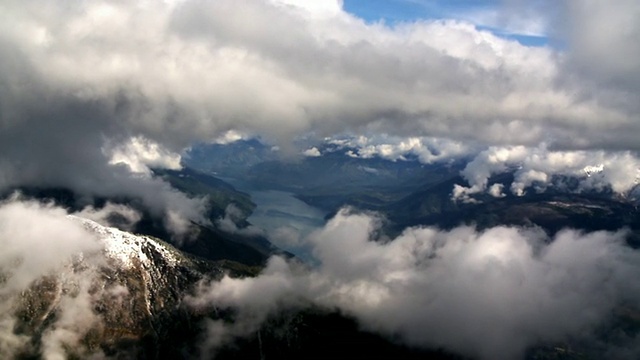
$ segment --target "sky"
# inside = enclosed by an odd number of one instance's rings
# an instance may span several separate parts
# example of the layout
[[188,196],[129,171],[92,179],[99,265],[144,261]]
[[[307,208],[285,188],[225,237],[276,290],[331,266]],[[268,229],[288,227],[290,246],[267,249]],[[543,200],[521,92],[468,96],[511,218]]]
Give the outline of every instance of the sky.
[[[624,196],[637,185],[640,147],[640,4],[637,0],[533,1],[478,1],[227,0],[205,1],[7,0],[0,2],[0,192],[21,186],[64,187],[79,193],[81,198],[121,196],[136,197],[178,237],[188,232],[190,221],[204,223],[205,199],[187,197],[151,175],[150,167],[180,168],[181,154],[193,144],[257,136],[278,147],[285,158],[321,153],[312,150],[320,141],[346,141],[355,146],[351,156],[380,156],[396,162],[404,154],[414,154],[424,163],[443,162],[463,156],[472,159],[461,174],[466,181],[452,189],[453,201],[471,201],[479,192],[501,197],[508,191],[516,195],[548,186],[554,175],[582,175],[580,189],[609,189]],[[342,213],[315,236],[350,240],[353,251],[362,251],[363,258],[353,265],[329,255],[336,249],[317,244],[318,258],[329,263],[311,276],[320,285],[333,284],[346,291],[330,299],[315,298],[314,289],[302,288],[299,294],[346,308],[373,330],[403,334],[408,342],[451,347],[471,355],[495,359],[490,347],[473,340],[479,333],[499,345],[500,334],[519,333],[520,345],[509,350],[516,358],[564,308],[587,304],[597,320],[614,306],[612,300],[638,300],[637,292],[590,272],[573,292],[559,291],[576,280],[565,276],[610,264],[617,279],[631,279],[636,258],[618,245],[620,233],[567,234],[560,245],[586,238],[592,252],[584,263],[575,263],[566,247],[537,252],[542,234],[522,234],[520,229],[491,229],[492,239],[522,256],[504,259],[498,254],[484,254],[476,245],[486,237],[468,229],[436,236],[424,229],[407,229],[403,248],[392,248],[394,256],[367,241],[376,220]],[[534,276],[506,302],[522,322],[515,323],[503,318],[497,333],[468,330],[466,340],[444,334],[437,340],[419,332],[431,315],[468,306],[442,299],[415,320],[409,312],[392,324],[386,316],[395,310],[374,305],[361,309],[349,308],[350,300],[377,294],[407,308],[420,308],[431,289],[445,289],[465,299],[485,295],[481,288],[471,294],[446,282],[420,283],[426,265],[466,281],[470,280],[443,262],[418,261],[417,268],[400,260],[411,248],[443,255],[479,272],[487,289],[500,290],[501,279],[519,283],[515,270],[532,269]],[[14,200],[2,205],[4,224],[17,224],[37,206]],[[541,318],[519,307],[519,299],[542,285],[551,297],[530,299],[547,311]],[[245,284],[231,281],[222,288],[203,289],[204,300],[233,296]],[[557,339],[593,324],[594,319],[579,317],[552,337]],[[512,185],[488,183],[492,175],[517,168]],[[289,284],[288,266],[275,266],[267,280]],[[34,211],[45,218],[52,213],[66,227],[63,209],[39,209]],[[388,279],[368,270],[382,265],[400,277]],[[424,289],[410,299],[390,296],[408,289]],[[455,238],[460,247],[439,246],[441,238]],[[584,167],[601,169],[597,175],[585,176]],[[40,231],[23,234],[37,243]],[[556,272],[543,269],[549,263],[557,264]],[[16,244],[16,254],[30,254]],[[472,313],[480,323],[491,320]],[[487,311],[498,311],[486,301]],[[300,148],[301,138],[310,143]]]
[[[544,46],[554,42],[549,41],[548,23],[550,19],[545,19],[545,9],[547,13],[554,5],[538,1],[526,2],[526,6],[522,6],[522,13],[517,16],[506,17],[500,14],[501,8],[505,6],[505,1],[487,0],[468,1],[460,0],[374,0],[367,1],[359,0],[343,0],[343,9],[348,12],[371,23],[382,22],[392,26],[400,23],[452,19],[470,22],[480,29],[487,30],[500,37],[515,40],[526,46]],[[525,5],[522,1],[520,5]]]

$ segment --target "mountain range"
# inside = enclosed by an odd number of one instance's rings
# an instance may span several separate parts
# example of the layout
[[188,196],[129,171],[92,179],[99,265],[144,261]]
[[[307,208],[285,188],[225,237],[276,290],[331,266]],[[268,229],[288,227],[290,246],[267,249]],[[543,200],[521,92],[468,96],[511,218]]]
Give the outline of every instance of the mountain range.
[[[142,217],[127,232],[72,214],[69,220],[80,224],[100,241],[102,250],[92,253],[79,253],[54,271],[36,280],[25,291],[4,296],[0,301],[16,321],[11,328],[18,344],[11,356],[22,359],[66,357],[71,358],[105,357],[123,359],[257,358],[392,358],[455,359],[464,357],[440,348],[425,349],[409,346],[404,342],[363,329],[355,318],[338,310],[304,302],[268,316],[262,323],[209,354],[203,348],[207,335],[206,325],[212,322],[233,323],[239,314],[223,306],[194,306],[189,301],[203,284],[229,277],[240,279],[255,277],[263,271],[270,257],[276,255],[299,263],[295,256],[273,245],[264,233],[237,231],[252,227],[248,219],[256,206],[249,196],[215,174],[263,189],[276,189],[292,192],[299,199],[326,212],[329,220],[344,206],[361,211],[375,211],[383,220],[381,239],[394,238],[408,227],[436,226],[441,229],[450,229],[466,224],[481,230],[501,226],[541,228],[551,236],[568,227],[590,231],[628,229],[627,243],[632,247],[640,246],[640,214],[634,202],[607,192],[582,193],[553,189],[543,193],[530,192],[521,197],[509,194],[502,197],[479,195],[476,202],[452,202],[451,193],[453,186],[464,182],[459,173],[465,163],[423,164],[413,160],[391,162],[380,158],[361,159],[349,156],[342,150],[323,148],[324,156],[282,161],[266,146],[255,140],[192,149],[182,170],[155,169],[153,174],[188,196],[206,196],[206,223],[191,222],[193,233],[188,241],[176,241],[159,218],[133,198],[93,198],[90,205],[101,209],[108,203],[126,204],[140,212]],[[87,199],[66,189],[20,188],[23,198],[53,203],[75,214],[86,206]],[[528,350],[527,359],[584,359],[590,356],[575,346],[570,344],[541,344]],[[615,323],[609,327],[633,337],[640,332],[640,312],[633,305],[617,308]],[[233,219],[234,231],[221,228],[220,220],[227,217],[230,205],[239,210]],[[491,182],[509,183],[514,180],[511,173],[492,178]],[[110,224],[118,226],[118,214],[113,214]]]

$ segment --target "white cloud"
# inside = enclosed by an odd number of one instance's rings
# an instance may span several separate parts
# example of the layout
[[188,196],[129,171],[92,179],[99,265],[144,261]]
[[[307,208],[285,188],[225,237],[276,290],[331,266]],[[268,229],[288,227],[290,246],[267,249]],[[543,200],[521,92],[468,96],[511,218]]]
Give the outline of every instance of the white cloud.
[[487,27],[501,34],[545,37],[554,34],[549,34],[549,28],[554,18],[555,12],[559,12],[560,5],[544,0],[529,1],[515,0],[504,1],[505,6],[497,8],[488,8],[453,14],[457,17],[469,21],[478,26]]
[[497,183],[490,186],[488,192],[491,196],[498,198],[500,198],[506,196],[503,192],[504,186],[505,185]]
[[104,226],[112,227],[116,227],[122,230],[131,231],[136,223],[141,220],[142,216],[138,211],[125,205],[108,202],[102,208],[97,209],[92,206],[87,206],[81,211],[73,214],[74,215],[94,221]]
[[237,141],[242,140],[247,138],[247,135],[240,132],[232,129],[225,132],[220,136],[213,140],[213,143],[219,144],[223,144],[223,145],[232,143]]
[[342,0],[324,0],[320,1],[312,0],[270,0],[272,3],[282,5],[288,6],[303,10],[308,14],[306,15],[330,17],[339,14],[342,10]]
[[618,99],[603,96],[603,101],[614,103],[631,105],[629,101],[635,101],[634,109],[638,110],[637,101],[633,100],[633,94],[637,95],[640,90],[639,81],[640,66],[638,60],[640,56],[640,45],[635,40],[640,32],[640,26],[636,20],[640,14],[640,4],[633,0],[623,0],[612,2],[589,0],[578,2],[571,2],[567,4],[568,10],[573,16],[565,19],[568,28],[566,40],[571,48],[570,56],[566,70],[578,75],[575,80],[580,81],[594,81],[598,86],[588,90],[590,96],[597,96],[602,95],[602,90],[617,90],[612,95],[618,95]]
[[268,238],[270,242],[279,247],[285,249],[299,248],[302,244],[301,239],[301,234],[300,230],[291,226],[283,226],[279,227],[268,233]]
[[21,202],[14,198],[6,202],[0,203],[0,242],[4,250],[0,256],[0,271],[9,276],[0,290],[0,295],[5,295],[24,289],[35,280],[51,272],[63,263],[73,261],[73,256],[83,252],[91,253],[100,250],[101,246],[96,237],[85,230],[80,223],[67,218],[67,213],[63,209],[34,202]]
[[308,149],[303,152],[303,155],[309,157],[318,157],[322,155],[320,151],[319,151],[317,147],[313,147]]
[[[186,1],[178,4],[110,3],[83,2],[75,12],[51,2],[47,6],[26,2],[4,4],[2,12],[14,14],[4,22],[6,49],[30,60],[3,63],[9,93],[5,100],[24,120],[24,112],[16,99],[19,81],[30,73],[41,92],[48,83],[62,95],[84,104],[97,101],[120,105],[107,108],[119,114],[116,127],[93,121],[108,136],[125,128],[176,151],[194,141],[211,139],[233,128],[266,135],[283,143],[293,135],[313,130],[322,135],[367,130],[405,136],[451,137],[457,140],[473,139],[494,144],[533,144],[542,141],[572,147],[591,142],[614,144],[612,136],[628,138],[627,130],[636,129],[626,108],[605,105],[596,98],[580,97],[584,89],[563,80],[558,60],[562,55],[546,48],[529,48],[477,29],[469,23],[450,21],[419,22],[391,28],[376,24],[367,24],[341,11],[338,2],[295,2],[294,7],[331,15],[311,18],[274,2],[252,0],[240,4],[227,0],[213,3]],[[33,5],[42,7],[36,18],[30,10]],[[598,138],[582,126],[599,130]]]
[[446,349],[465,355],[487,359],[519,359],[529,346],[591,336],[590,331],[606,320],[616,306],[627,301],[634,303],[640,300],[640,284],[633,275],[638,271],[639,254],[624,244],[625,233],[598,232],[587,234],[567,230],[550,239],[540,230],[499,227],[480,232],[466,226],[444,232],[431,228],[410,228],[391,242],[372,242],[371,235],[377,228],[377,220],[369,215],[351,214],[343,210],[324,227],[309,238],[319,266],[311,270],[300,269],[279,258],[272,258],[263,274],[255,278],[239,279],[226,278],[203,286],[197,296],[189,299],[191,305],[232,307],[239,311],[238,321],[228,327],[216,322],[217,337],[208,344],[211,349],[232,338],[252,333],[269,313],[307,301],[341,311],[356,317],[365,329],[397,336],[410,345]]
[[52,303],[56,306],[48,311],[57,311],[56,316],[51,318],[52,323],[42,335],[42,356],[49,359],[66,358],[68,348],[79,354],[88,355],[92,353],[81,344],[79,340],[95,322],[96,318],[91,300],[96,293],[95,289],[91,290],[89,280],[92,275],[80,268],[74,269],[73,263],[85,258],[92,258],[92,265],[98,265],[104,260],[102,256],[103,245],[94,234],[86,230],[81,223],[70,218],[64,209],[40,203],[20,200],[15,197],[0,203],[0,246],[4,249],[0,255],[0,272],[3,278],[3,285],[0,291],[0,356],[7,358],[14,358],[20,350],[29,345],[30,337],[25,334],[16,334],[14,327],[17,321],[15,314],[17,306],[21,304],[27,291],[39,281],[59,281],[56,291],[60,292],[59,297]]
[[469,182],[469,187],[457,185],[453,191],[452,199],[466,199],[471,195],[485,191],[489,185],[489,180],[492,175],[499,174],[509,171],[514,171],[514,181],[511,185],[511,192],[518,196],[523,195],[528,187],[535,186],[537,191],[544,191],[548,186],[553,185],[553,176],[560,175],[573,177],[579,180],[578,188],[569,190],[577,191],[590,190],[601,190],[608,187],[615,192],[622,195],[626,195],[637,185],[640,178],[640,159],[635,153],[627,151],[614,152],[600,151],[571,151],[549,150],[544,144],[535,148],[519,147],[492,147],[479,153],[465,168],[460,174]]
[[105,357],[101,350],[95,349],[92,351],[88,350],[82,342],[84,336],[93,328],[98,328],[101,320],[94,312],[95,300],[97,297],[95,291],[91,291],[92,280],[97,274],[90,275],[86,274],[78,275],[74,274],[73,278],[76,296],[63,296],[60,301],[55,324],[47,329],[42,335],[42,353],[45,358],[50,359],[65,359],[69,357],[69,348],[73,352],[94,358],[101,358]]
[[345,136],[334,138],[329,137],[324,139],[325,143],[333,145],[339,148],[349,147],[355,150],[348,150],[347,155],[353,157],[366,158],[378,157],[392,161],[405,160],[413,156],[417,157],[420,162],[429,164],[436,162],[442,162],[462,157],[472,153],[476,150],[474,146],[451,140],[442,138],[422,137],[402,137],[383,135],[368,136],[360,135],[358,136]]
[[[0,23],[0,83],[0,123],[0,189],[23,185],[68,187],[87,195],[134,195],[148,184],[108,162],[124,162],[136,172],[151,166],[179,167],[179,151],[197,142],[238,139],[235,130],[269,139],[286,153],[296,136],[311,133],[321,137],[343,134],[388,134],[388,141],[367,143],[352,155],[400,159],[407,152],[426,162],[438,161],[486,146],[509,148],[546,146],[571,151],[637,151],[639,134],[636,70],[638,28],[631,20],[639,7],[632,1],[621,1],[610,7],[599,4],[557,7],[558,12],[566,11],[568,44],[565,49],[532,48],[493,35],[466,22],[451,20],[424,21],[389,27],[379,23],[371,25],[344,12],[339,1],[258,0],[238,1],[118,2],[85,1],[63,6],[58,1],[3,1],[0,12],[5,15]],[[611,181],[620,190],[629,186],[625,181]],[[116,159],[101,149],[118,150]]]
[[109,163],[114,165],[123,164],[129,167],[132,172],[139,173],[150,174],[150,168],[156,167],[168,169],[179,170],[182,168],[181,163],[181,156],[162,148],[161,145],[150,140],[140,137],[133,137],[126,143],[105,151],[110,155]]

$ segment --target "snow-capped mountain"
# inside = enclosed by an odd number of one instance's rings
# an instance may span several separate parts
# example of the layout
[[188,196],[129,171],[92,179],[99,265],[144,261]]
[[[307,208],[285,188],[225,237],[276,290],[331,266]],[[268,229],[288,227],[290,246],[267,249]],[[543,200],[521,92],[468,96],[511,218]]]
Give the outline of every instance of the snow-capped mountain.
[[[170,351],[181,351],[180,335],[168,336],[174,332],[187,334],[190,315],[181,305],[182,299],[192,286],[205,277],[220,277],[223,271],[211,263],[189,257],[165,242],[148,236],[138,236],[85,219],[73,216],[68,216],[74,221],[80,222],[102,245],[102,250],[90,253],[79,253],[52,273],[37,280],[26,290],[0,300],[12,313],[0,320],[13,325],[15,338],[13,342],[5,347],[0,342],[0,354],[18,358],[59,358],[99,356],[114,356],[158,358],[159,352]],[[174,345],[166,339],[173,339],[179,343]]]
[[586,175],[588,177],[592,176],[593,174],[597,174],[602,172],[604,169],[604,165],[602,164],[598,164],[600,165],[587,166],[583,168],[583,171]]
[[111,227],[104,226],[92,220],[70,215],[71,219],[81,222],[86,229],[95,234],[104,245],[104,253],[108,259],[116,262],[125,269],[130,269],[139,264],[149,269],[153,266],[152,256],[159,256],[168,266],[173,267],[178,265],[182,262],[189,262],[186,258],[180,254],[178,250],[156,238],[142,235],[136,235]]

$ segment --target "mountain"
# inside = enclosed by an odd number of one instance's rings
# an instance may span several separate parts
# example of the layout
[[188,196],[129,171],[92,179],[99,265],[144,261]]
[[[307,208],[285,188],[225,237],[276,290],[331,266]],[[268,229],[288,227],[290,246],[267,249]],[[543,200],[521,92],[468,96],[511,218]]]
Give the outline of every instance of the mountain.
[[208,203],[208,219],[214,220],[225,215],[225,210],[231,203],[241,212],[245,219],[255,209],[255,205],[251,200],[249,195],[236,189],[228,183],[213,176],[198,171],[188,167],[179,170],[159,169],[153,169],[154,175],[169,183],[175,189],[192,197],[196,196],[201,197],[206,196]]
[[[24,189],[24,197],[54,203],[75,214],[88,205],[100,210],[108,203],[123,204],[140,212],[141,218],[129,232],[102,226],[90,220],[70,217],[100,239],[103,249],[95,253],[80,253],[29,285],[27,290],[7,295],[0,290],[0,308],[7,312],[0,320],[0,327],[12,342],[0,337],[0,357],[28,359],[51,358],[86,358],[97,355],[120,359],[190,359],[194,358],[245,359],[353,358],[384,359],[390,358],[455,359],[460,357],[443,351],[412,348],[402,344],[397,337],[388,337],[361,330],[359,321],[337,310],[299,300],[296,305],[271,312],[260,325],[242,329],[238,334],[216,333],[243,320],[242,310],[212,302],[197,308],[184,299],[197,295],[200,284],[221,279],[225,273],[233,277],[252,277],[261,273],[268,258],[275,254],[291,257],[275,247],[258,231],[252,231],[246,218],[255,208],[250,196],[210,173],[186,167],[179,171],[155,169],[153,174],[190,197],[207,196],[207,222],[191,224],[193,232],[189,240],[170,245],[173,236],[164,228],[163,219],[147,210],[135,198],[82,198],[66,189]],[[539,226],[551,234],[568,227],[590,230],[616,230],[622,226],[630,229],[628,240],[632,246],[640,246],[640,214],[630,196],[621,197],[609,192],[579,193],[571,190],[572,179],[561,179],[565,187],[549,187],[544,194],[529,190],[524,196],[475,194],[476,202],[451,201],[453,184],[466,184],[459,174],[462,163],[422,165],[412,160],[392,162],[375,158],[362,159],[335,152],[294,162],[285,162],[260,156],[239,159],[253,164],[242,171],[245,181],[264,182],[259,186],[287,190],[308,203],[332,212],[346,205],[383,214],[386,235],[397,234],[408,226],[432,226],[450,228],[469,223],[482,230],[500,225]],[[568,339],[566,344],[536,344],[527,352],[526,359],[584,359],[589,354],[601,354],[603,350],[597,347],[640,334],[637,306],[623,303],[616,307],[611,320],[597,329],[598,345]],[[494,176],[489,183],[504,183],[506,188],[514,180],[512,173]],[[203,344],[220,341],[214,354],[203,353]],[[10,275],[10,271],[0,274],[0,284]],[[233,221],[233,226],[224,227],[222,221]],[[8,346],[17,351],[6,356]],[[264,287],[265,298],[269,298],[269,289]],[[240,211],[227,211],[231,205]],[[209,327],[214,322],[222,329]]]
[[[630,199],[622,198],[610,192],[574,192],[551,187],[542,193],[531,191],[522,196],[507,194],[503,197],[496,197],[486,194],[480,194],[475,197],[477,201],[468,203],[452,201],[451,194],[454,184],[464,184],[464,180],[459,176],[436,184],[424,186],[419,190],[397,201],[388,203],[372,209],[383,213],[390,222],[388,226],[390,232],[397,233],[409,226],[437,226],[443,228],[452,228],[462,224],[475,225],[481,230],[501,225],[528,226],[538,226],[553,234],[564,228],[582,229],[586,231],[608,230],[612,231],[627,227],[630,231],[628,239],[630,245],[640,248],[640,208]],[[491,179],[490,183],[503,183],[509,185],[513,180],[512,174],[502,174]],[[565,183],[570,180],[564,179]]]
[[463,160],[439,164],[423,164],[413,158],[391,161],[375,156],[367,158],[356,157],[352,155],[356,149],[327,143],[318,146],[323,156],[303,156],[293,159],[284,159],[265,145],[254,139],[237,141],[226,145],[216,144],[194,146],[183,159],[185,165],[211,175],[218,175],[231,178],[248,188],[266,190],[280,190],[294,193],[297,197],[311,205],[329,212],[334,211],[345,204],[367,207],[374,207],[393,201],[399,200],[426,185],[440,182],[455,177],[465,164]]
[[[232,177],[240,176],[243,182],[255,187],[293,192],[297,198],[332,215],[345,206],[380,212],[389,220],[386,229],[389,234],[397,234],[407,227],[424,225],[450,228],[463,224],[472,224],[481,229],[502,225],[539,226],[551,234],[568,227],[590,230],[614,230],[625,226],[631,230],[629,241],[633,246],[640,246],[640,213],[637,208],[638,188],[623,197],[610,191],[581,191],[577,177],[555,176],[544,192],[529,190],[522,197],[508,193],[503,197],[494,197],[486,193],[474,194],[475,202],[452,201],[451,194],[455,184],[467,184],[459,174],[466,164],[465,158],[451,163],[422,164],[415,159],[391,161],[377,157],[363,158],[348,156],[356,149],[328,144],[318,145],[322,156],[303,157],[294,161],[285,161],[277,158],[269,148],[256,140],[243,140],[227,145],[194,146],[187,161],[189,165],[206,172],[210,171]],[[516,168],[488,179],[490,184],[501,183],[508,189],[514,178]],[[244,162],[245,167],[233,167],[231,160],[233,153],[244,154],[239,157],[246,160],[248,154],[257,155]],[[584,176],[594,176],[604,170],[600,165],[584,168]]]
[[249,139],[247,140],[240,140],[226,144],[201,144],[193,146],[190,149],[183,157],[183,162],[185,165],[201,171],[215,175],[219,173],[229,177],[235,177],[242,176],[249,167],[267,161],[276,160],[278,156],[276,152],[256,139]]
[[179,355],[184,337],[190,330],[189,317],[180,306],[184,293],[205,276],[217,278],[230,269],[188,256],[161,240],[146,236],[137,236],[112,228],[102,226],[90,220],[73,217],[74,221],[81,222],[86,229],[98,237],[103,246],[103,252],[87,254],[77,254],[73,260],[61,266],[58,270],[36,281],[28,290],[2,301],[14,301],[14,314],[18,321],[14,329],[17,335],[28,339],[16,354],[16,358],[37,358],[39,354],[53,352],[52,348],[60,348],[55,352],[65,352],[68,357],[84,358],[92,353],[101,352],[109,356],[123,355],[127,358],[159,358],[161,353],[168,356],[172,354]]
[[246,220],[255,207],[248,194],[241,192],[222,180],[189,168],[178,170],[154,170],[155,175],[161,178],[177,190],[191,197],[205,197],[207,208],[205,216],[209,223],[205,224],[191,222],[192,231],[188,241],[175,242],[172,235],[165,227],[164,220],[148,210],[138,199],[127,197],[91,197],[81,196],[67,189],[59,188],[29,188],[25,187],[6,192],[1,198],[6,198],[15,190],[19,190],[24,198],[53,203],[64,208],[73,213],[81,211],[88,205],[96,209],[102,209],[108,203],[124,205],[136,210],[142,218],[132,227],[134,233],[152,236],[174,244],[187,253],[213,261],[228,260],[251,266],[262,266],[271,254],[290,255],[273,246],[266,238],[258,233],[250,233],[246,234],[221,230],[215,223],[225,217],[227,208],[232,204],[238,211],[233,221],[239,230],[250,225]]
[[[233,313],[221,308],[204,309],[187,306],[183,300],[202,279],[219,280],[225,273],[234,277],[251,275],[242,266],[228,261],[212,262],[192,257],[156,238],[135,235],[85,219],[72,216],[70,218],[98,237],[102,250],[91,253],[79,253],[54,271],[36,280],[26,290],[0,298],[0,306],[11,309],[10,318],[16,320],[12,333],[18,341],[11,348],[0,346],[0,354],[17,359],[106,357],[121,359],[188,359],[201,357],[200,343],[205,340],[203,331],[206,319],[229,321],[233,320]],[[259,328],[219,349],[215,359],[260,358],[328,358],[357,355],[369,358],[389,358],[453,359],[452,355],[441,352],[416,349],[396,344],[380,336],[361,331],[354,320],[330,310],[310,306],[280,312],[270,317]]]

